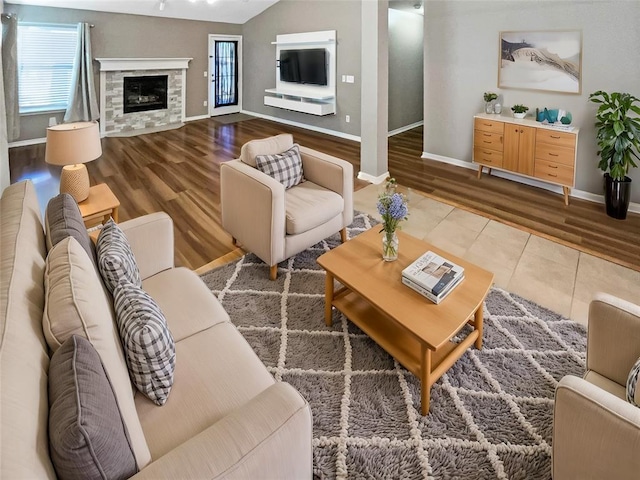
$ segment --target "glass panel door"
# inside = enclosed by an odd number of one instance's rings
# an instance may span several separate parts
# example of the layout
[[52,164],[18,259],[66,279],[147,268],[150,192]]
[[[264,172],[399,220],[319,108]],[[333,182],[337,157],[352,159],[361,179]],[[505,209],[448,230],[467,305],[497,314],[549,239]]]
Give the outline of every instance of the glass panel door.
[[238,41],[222,41],[216,40],[215,45],[214,78],[213,76],[214,88],[214,108],[227,106],[238,105],[238,74],[237,51]]
[[208,72],[210,81],[207,101],[209,117],[242,112],[242,35],[224,35],[210,34],[208,42],[209,59]]

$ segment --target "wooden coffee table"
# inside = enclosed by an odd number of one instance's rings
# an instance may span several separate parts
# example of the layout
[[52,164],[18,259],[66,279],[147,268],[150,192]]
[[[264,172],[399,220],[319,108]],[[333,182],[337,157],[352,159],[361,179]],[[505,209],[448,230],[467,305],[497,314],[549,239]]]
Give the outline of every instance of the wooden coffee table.
[[[325,320],[327,325],[332,325],[332,307],[336,308],[406,368],[421,380],[421,412],[428,415],[430,403],[430,388],[466,351],[473,344],[481,350],[483,330],[483,302],[493,282],[493,274],[473,264],[402,232],[398,232],[399,242],[399,258],[393,262],[385,262],[382,258],[382,242],[379,228],[374,227],[319,257],[317,262],[326,272]],[[465,278],[438,306],[401,283],[401,271],[428,249],[464,267]],[[457,344],[450,341],[467,323],[474,327],[472,331]],[[339,281],[344,287],[334,292],[334,279]]]

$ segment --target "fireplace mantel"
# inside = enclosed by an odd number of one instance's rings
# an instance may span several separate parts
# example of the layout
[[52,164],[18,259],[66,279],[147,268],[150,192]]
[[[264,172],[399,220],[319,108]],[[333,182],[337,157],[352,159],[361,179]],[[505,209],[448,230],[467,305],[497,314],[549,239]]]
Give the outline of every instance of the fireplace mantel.
[[95,60],[100,62],[100,72],[109,71],[144,70],[180,69],[188,69],[188,63],[193,58],[96,58]]

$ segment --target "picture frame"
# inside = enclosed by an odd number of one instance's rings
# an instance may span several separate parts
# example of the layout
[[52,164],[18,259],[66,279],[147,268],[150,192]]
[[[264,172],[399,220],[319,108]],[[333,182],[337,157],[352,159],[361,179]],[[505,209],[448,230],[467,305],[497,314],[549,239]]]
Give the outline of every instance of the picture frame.
[[501,31],[499,38],[498,88],[507,88],[546,91],[573,94],[582,94],[582,30],[540,31]]

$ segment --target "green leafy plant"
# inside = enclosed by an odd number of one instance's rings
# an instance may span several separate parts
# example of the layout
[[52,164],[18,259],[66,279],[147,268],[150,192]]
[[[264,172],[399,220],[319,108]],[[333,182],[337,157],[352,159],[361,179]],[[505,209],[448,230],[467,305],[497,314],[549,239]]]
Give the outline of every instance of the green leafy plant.
[[601,90],[593,93],[589,96],[589,100],[600,105],[597,111],[595,125],[597,129],[596,138],[599,149],[597,153],[600,157],[599,168],[605,172],[609,172],[613,180],[624,180],[631,167],[638,167],[633,158],[640,160],[640,109],[636,102],[640,102],[640,100],[631,94],[615,92],[610,94]]
[[529,109],[529,107],[521,104],[516,104],[512,106],[511,109],[514,113],[526,113]]
[[491,92],[485,92],[484,95],[484,100],[485,102],[489,102],[497,99],[498,97],[499,96],[495,93]]

